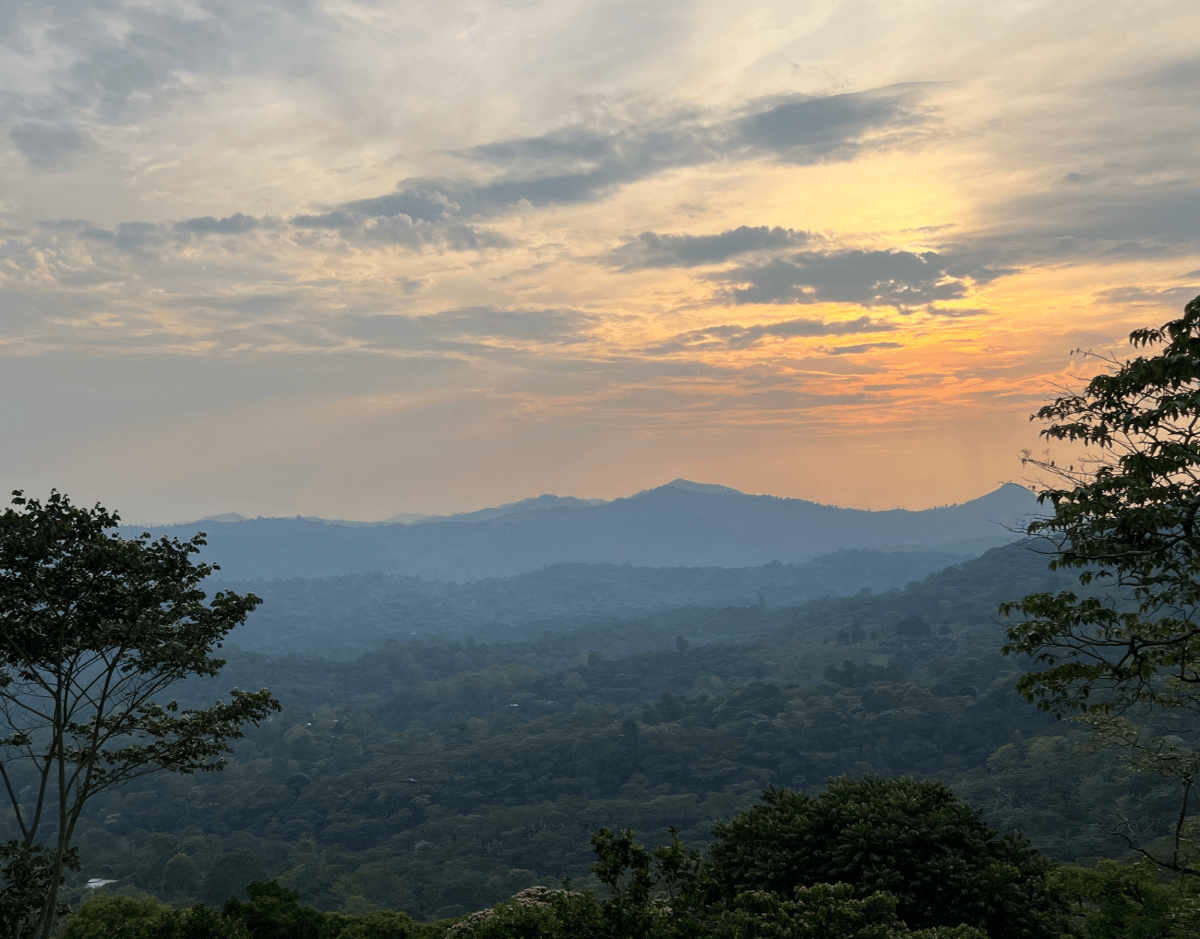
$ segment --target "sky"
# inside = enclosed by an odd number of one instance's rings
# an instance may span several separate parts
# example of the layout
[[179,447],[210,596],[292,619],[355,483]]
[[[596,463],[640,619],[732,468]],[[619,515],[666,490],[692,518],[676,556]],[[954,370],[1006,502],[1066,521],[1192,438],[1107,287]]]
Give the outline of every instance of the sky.
[[1041,449],[1031,412],[1103,367],[1074,349],[1126,356],[1128,331],[1172,319],[1200,289],[1200,12],[1195,2],[843,2],[655,0],[323,2],[316,0],[20,0],[0,6],[0,460],[0,486],[42,496],[54,486],[82,504],[100,501],[133,522],[175,522],[223,512],[367,519],[471,510],[547,493],[614,499],[679,477],[845,506],[919,508],[968,500],[1023,476],[1021,448]]

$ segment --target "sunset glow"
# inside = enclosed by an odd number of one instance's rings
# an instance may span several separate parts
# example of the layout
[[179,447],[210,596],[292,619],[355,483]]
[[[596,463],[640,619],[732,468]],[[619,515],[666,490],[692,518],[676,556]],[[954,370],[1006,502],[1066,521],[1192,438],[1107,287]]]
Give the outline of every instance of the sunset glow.
[[1039,445],[1028,416],[1053,392],[1098,369],[1075,348],[1124,354],[1129,330],[1171,319],[1200,288],[1200,68],[1195,4],[975,3],[659,3],[89,2],[15,5],[1,15],[0,294],[1,481],[9,488],[68,490],[79,502],[100,499],[135,521],[172,521],[220,512],[378,519],[400,512],[457,512],[549,492],[611,499],[679,477],[848,506],[918,508],[970,499],[1022,474],[1018,451]]

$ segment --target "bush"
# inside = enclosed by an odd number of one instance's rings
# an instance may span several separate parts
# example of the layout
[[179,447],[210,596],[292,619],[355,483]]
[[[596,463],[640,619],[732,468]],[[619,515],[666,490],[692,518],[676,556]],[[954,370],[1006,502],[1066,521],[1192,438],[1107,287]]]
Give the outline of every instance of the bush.
[[734,902],[734,908],[718,920],[713,939],[988,939],[987,933],[968,926],[944,927],[912,932],[896,916],[897,898],[885,893],[875,893],[860,899],[855,897],[855,889],[849,884],[819,884],[809,888],[796,888],[794,900],[787,900],[777,894],[756,891],[739,895]]
[[1057,939],[1062,929],[1064,902],[1047,881],[1053,865],[1018,835],[999,835],[942,783],[872,777],[856,781],[842,778],[829,781],[827,791],[815,798],[787,790],[769,790],[763,794],[763,805],[753,807],[714,827],[715,843],[711,846],[709,872],[716,890],[731,904],[742,893],[758,890],[790,897],[796,888],[825,883],[849,883],[860,900],[882,891],[897,897],[896,915],[912,929],[969,925],[984,929],[992,939]]
[[314,908],[300,906],[298,893],[288,890],[274,882],[253,881],[245,887],[249,899],[245,901],[233,898],[226,901],[223,908],[225,918],[242,924],[252,939],[326,939],[326,914]]
[[1157,865],[1145,859],[1129,866],[1109,860],[1101,861],[1095,869],[1064,867],[1054,872],[1053,881],[1072,901],[1072,911],[1078,919],[1078,933],[1085,939],[1189,939],[1200,934],[1200,885],[1191,877],[1177,879],[1172,883],[1160,883]]
[[590,894],[536,886],[522,891],[496,907],[472,913],[450,927],[446,933],[447,939],[555,939],[572,939],[607,931],[598,928],[602,921],[601,908]]
[[437,939],[445,934],[445,924],[419,924],[403,913],[378,910],[362,916],[327,913],[300,904],[298,895],[273,882],[253,882],[245,887],[249,900],[229,899],[221,911],[200,904],[188,910],[174,910],[153,899],[137,900],[122,896],[97,896],[85,902],[79,911],[70,917],[60,939]]
[[61,939],[203,939],[252,939],[240,923],[229,921],[211,908],[200,905],[188,910],[174,910],[152,899],[134,899],[122,896],[100,895],[85,902],[78,912],[71,915],[61,935]]
[[439,932],[438,928],[417,923],[404,913],[381,910],[356,917],[336,934],[336,939],[415,939]]

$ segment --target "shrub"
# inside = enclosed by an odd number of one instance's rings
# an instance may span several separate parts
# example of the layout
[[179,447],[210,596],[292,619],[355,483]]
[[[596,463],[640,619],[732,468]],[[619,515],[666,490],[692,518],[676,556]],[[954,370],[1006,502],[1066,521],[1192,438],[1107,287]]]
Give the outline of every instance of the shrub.
[[795,889],[823,883],[849,883],[860,900],[882,891],[897,898],[897,915],[912,929],[964,925],[985,929],[991,939],[1057,939],[1062,929],[1063,900],[1047,881],[1053,865],[1018,835],[999,835],[942,783],[875,777],[854,781],[844,778],[831,780],[826,791],[816,798],[787,790],[768,790],[759,804],[714,827],[716,839],[709,852],[709,873],[716,889],[731,905],[738,894],[758,890],[790,897]]

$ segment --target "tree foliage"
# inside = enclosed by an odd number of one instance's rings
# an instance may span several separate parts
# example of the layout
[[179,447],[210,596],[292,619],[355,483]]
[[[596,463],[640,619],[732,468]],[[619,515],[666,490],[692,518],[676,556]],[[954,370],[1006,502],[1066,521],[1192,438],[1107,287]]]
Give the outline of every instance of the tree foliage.
[[714,827],[715,843],[710,847],[711,875],[729,900],[754,889],[785,897],[798,887],[841,882],[852,884],[859,899],[883,892],[897,898],[897,916],[912,928],[949,927],[965,924],[983,929],[994,939],[1058,936],[1061,923],[1060,902],[1046,880],[1053,866],[1018,835],[999,835],[941,782],[867,776],[861,780],[833,779],[818,797],[775,788],[763,793],[763,802]]
[[62,939],[204,939],[254,939],[240,921],[223,916],[217,910],[201,905],[185,910],[173,910],[152,899],[136,899],[124,896],[99,896],[87,902],[77,913],[73,914],[61,934]]
[[812,886],[795,888],[793,897],[760,891],[752,891],[736,896],[731,910],[721,916],[713,933],[714,939],[988,939],[988,932],[966,925],[934,927],[912,931],[896,914],[897,902],[895,897],[883,892],[876,892],[860,898],[852,885],[843,883],[833,885],[820,883]]
[[[97,795],[158,769],[184,773],[218,770],[231,740],[241,736],[243,724],[259,722],[277,704],[266,689],[251,693],[234,691],[230,699],[202,709],[183,709],[161,697],[169,687],[190,675],[215,676],[225,662],[210,654],[258,602],[254,596],[220,592],[207,604],[199,585],[214,569],[190,559],[204,543],[202,535],[184,543],[171,539],[123,538],[114,532],[120,519],[100,506],[82,510],[56,491],[43,503],[16,493],[0,519],[0,774],[20,836],[8,848],[23,865],[50,858],[39,870],[44,893],[38,914],[7,922],[11,935],[50,935],[63,871],[73,858],[70,849],[84,806]],[[8,865],[3,896],[31,893],[13,874],[24,867]]]
[[[56,869],[56,855],[44,845],[29,845],[13,839],[0,847],[0,925],[4,939],[20,939],[37,933],[46,905],[46,899],[53,891],[54,886],[62,881],[61,869]],[[60,866],[72,870],[79,870],[78,850],[72,848],[65,852]],[[59,916],[68,912],[68,906],[57,902],[54,911]]]
[[1041,432],[1046,439],[1084,447],[1078,461],[1032,460],[1054,480],[1038,496],[1054,513],[1029,525],[1029,534],[1048,540],[1053,550],[1050,568],[1077,571],[1079,590],[1033,593],[1001,606],[1002,613],[1020,617],[1009,629],[1005,652],[1031,656],[1039,667],[1022,677],[1018,690],[1045,711],[1083,716],[1105,739],[1126,748],[1136,766],[1178,781],[1183,790],[1174,848],[1164,863],[1182,873],[1196,873],[1182,848],[1191,791],[1200,771],[1195,720],[1174,721],[1172,715],[1200,712],[1200,296],[1188,303],[1182,316],[1158,328],[1137,330],[1129,336],[1133,348],[1158,351],[1122,362],[1112,361],[1079,392],[1063,395],[1034,415],[1049,424]]
[[1111,860],[1101,860],[1094,868],[1064,867],[1054,872],[1053,881],[1069,900],[1076,933],[1084,939],[1188,939],[1200,934],[1200,886],[1194,878],[1178,878],[1171,882],[1164,882],[1161,869],[1148,859],[1144,858],[1130,864],[1124,864]]
[[1061,485],[1045,487],[1038,499],[1053,508],[1053,515],[1032,522],[1028,533],[1051,540],[1055,548],[1050,568],[1078,569],[1080,584],[1115,588],[1104,594],[1033,593],[1002,608],[1024,618],[1010,629],[1008,650],[1032,655],[1047,667],[1024,678],[1021,689],[1046,710],[1114,713],[1146,702],[1200,710],[1200,377],[1200,296],[1187,305],[1183,316],[1159,328],[1134,331],[1129,340],[1136,349],[1162,345],[1157,354],[1118,363],[1092,379],[1082,392],[1064,395],[1034,415],[1050,424],[1040,432],[1048,440],[1082,444],[1093,452],[1076,463],[1032,461],[1055,475]]

